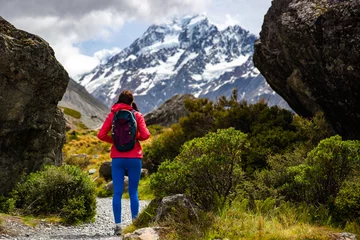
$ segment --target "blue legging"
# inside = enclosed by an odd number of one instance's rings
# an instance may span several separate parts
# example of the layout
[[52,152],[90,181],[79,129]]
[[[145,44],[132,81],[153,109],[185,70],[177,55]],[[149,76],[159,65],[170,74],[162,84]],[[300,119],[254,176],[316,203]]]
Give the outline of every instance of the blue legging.
[[128,171],[128,190],[130,197],[130,205],[132,217],[133,219],[137,217],[139,210],[138,187],[141,172],[142,162],[140,158],[112,158],[112,173],[114,193],[113,196],[113,210],[115,222],[116,224],[121,223],[121,200],[123,192],[124,186],[124,179],[125,169],[129,170]]

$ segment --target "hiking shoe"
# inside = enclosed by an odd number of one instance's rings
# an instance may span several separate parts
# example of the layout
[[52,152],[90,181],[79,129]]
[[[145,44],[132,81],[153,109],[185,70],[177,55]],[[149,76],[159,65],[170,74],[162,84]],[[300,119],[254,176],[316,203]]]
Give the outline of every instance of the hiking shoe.
[[116,226],[114,230],[114,235],[116,236],[120,236],[121,234],[121,227],[120,226]]

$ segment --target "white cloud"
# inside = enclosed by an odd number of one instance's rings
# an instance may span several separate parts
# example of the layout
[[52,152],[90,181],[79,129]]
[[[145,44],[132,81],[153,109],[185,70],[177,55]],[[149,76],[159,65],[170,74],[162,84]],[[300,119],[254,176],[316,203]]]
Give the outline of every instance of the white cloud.
[[271,3],[271,0],[147,0],[108,0],[102,1],[94,0],[0,0],[0,15],[19,28],[38,35],[50,43],[54,50],[57,58],[64,66],[72,77],[90,70],[99,60],[100,53],[93,56],[87,56],[80,51],[79,44],[88,41],[108,41],[118,34],[124,23],[137,19],[151,24],[164,22],[167,18],[176,16],[201,12],[206,12],[210,20],[222,28],[229,25],[239,24],[239,25],[255,34],[259,33],[263,17]]
[[120,52],[121,49],[116,47],[115,48],[108,50],[110,49],[105,49],[98,51],[94,53],[94,57],[98,59],[101,63],[105,63],[103,62],[105,61],[115,54]]
[[208,11],[208,15],[210,20],[218,25],[218,26],[223,28],[226,24],[231,25],[238,24],[238,25],[256,35],[260,32],[264,16],[271,5],[271,0],[215,0],[211,2]]
[[[217,29],[222,30],[228,27],[228,26],[232,26],[237,25],[243,26],[239,19],[239,15],[233,16],[229,14],[225,14],[225,21],[223,18],[222,21],[217,22],[212,22],[219,28]],[[216,21],[216,19],[214,20]]]
[[100,40],[107,41],[119,31],[125,22],[135,19],[141,19],[145,21],[152,22],[161,21],[169,16],[179,14],[185,11],[190,12],[196,12],[205,7],[208,0],[134,0],[130,1],[126,0],[109,0],[105,1],[91,0],[29,0],[25,1],[19,0],[0,0],[0,15],[17,27],[24,30],[38,35],[50,43],[54,50],[57,58],[73,78],[78,74],[88,71],[98,62],[99,53],[95,56],[87,56],[81,53],[77,45],[83,42],[91,40]]

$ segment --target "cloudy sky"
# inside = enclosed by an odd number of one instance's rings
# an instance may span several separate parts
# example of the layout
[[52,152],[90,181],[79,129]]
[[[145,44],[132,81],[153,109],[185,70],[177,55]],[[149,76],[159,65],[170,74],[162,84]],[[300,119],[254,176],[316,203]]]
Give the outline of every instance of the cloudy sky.
[[221,27],[237,24],[257,35],[260,31],[263,18],[271,4],[271,0],[105,0],[101,1],[97,0],[0,0],[0,15],[16,27],[41,36],[54,48],[56,56],[72,77],[89,71],[99,64],[101,59],[105,56],[119,51],[129,45],[137,38],[152,24],[158,24],[177,16],[199,13],[206,14],[211,21]]

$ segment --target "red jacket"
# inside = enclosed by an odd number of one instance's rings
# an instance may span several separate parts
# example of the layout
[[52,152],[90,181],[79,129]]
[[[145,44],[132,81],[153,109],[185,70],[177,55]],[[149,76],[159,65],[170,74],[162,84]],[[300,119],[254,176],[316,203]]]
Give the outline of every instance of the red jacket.
[[146,126],[144,118],[140,112],[135,112],[135,114],[137,125],[137,140],[133,149],[129,151],[125,152],[121,152],[117,151],[117,150],[113,144],[113,140],[111,136],[108,135],[112,128],[112,123],[114,115],[117,111],[123,109],[132,111],[134,109],[129,105],[121,103],[113,105],[111,111],[108,115],[101,128],[98,134],[98,138],[101,140],[112,144],[110,158],[143,158],[142,148],[139,142],[147,139],[150,137],[150,133]]

